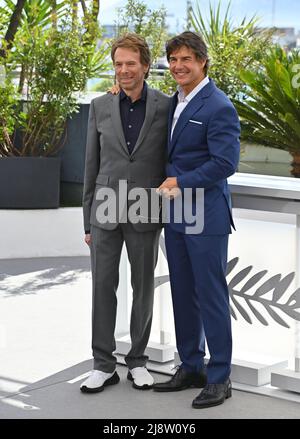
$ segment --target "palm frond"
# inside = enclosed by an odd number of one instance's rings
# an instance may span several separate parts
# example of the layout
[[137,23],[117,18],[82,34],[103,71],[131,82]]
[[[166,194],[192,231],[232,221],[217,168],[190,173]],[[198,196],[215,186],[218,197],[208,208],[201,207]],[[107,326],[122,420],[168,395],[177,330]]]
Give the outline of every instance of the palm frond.
[[293,78],[295,74],[295,66],[300,65],[300,55],[298,51],[293,51],[287,55],[281,47],[275,47],[269,51],[262,64],[260,71],[256,75],[254,71],[246,70],[241,70],[240,76],[247,88],[247,98],[243,100],[237,98],[234,102],[241,118],[242,132],[242,139],[252,142],[289,151],[300,151],[300,87],[294,87],[293,82]]

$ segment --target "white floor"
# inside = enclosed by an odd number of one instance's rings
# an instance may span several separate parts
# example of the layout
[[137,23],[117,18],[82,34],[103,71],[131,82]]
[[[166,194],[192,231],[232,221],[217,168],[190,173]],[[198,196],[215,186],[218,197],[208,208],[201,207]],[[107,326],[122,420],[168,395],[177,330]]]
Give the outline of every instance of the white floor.
[[66,258],[57,260],[52,268],[39,268],[32,272],[15,274],[4,278],[0,283],[0,394],[11,390],[15,391],[26,383],[32,383],[80,362],[91,358],[91,329],[90,324],[91,318],[91,279],[88,258]]
[[[22,409],[21,412],[6,412],[8,417],[23,416],[26,410],[34,411],[35,403],[29,403],[28,391],[42,389],[58,393],[61,402],[70,397],[64,394],[69,388],[65,383],[72,384],[75,394],[74,405],[82,403],[78,395],[79,382],[92,366],[90,342],[91,338],[91,278],[88,257],[75,257],[71,258],[49,258],[33,260],[0,260],[0,398],[6,407]],[[296,402],[300,402],[300,395],[280,391],[269,387],[255,388],[234,383],[234,388]],[[170,373],[170,365],[162,367],[158,364],[151,363],[148,368],[157,372]],[[45,404],[43,414],[49,418],[56,411],[48,412]],[[75,405],[71,417],[79,416]],[[192,411],[185,413],[186,417],[196,414]],[[230,409],[226,416],[233,417]],[[251,398],[254,411],[256,405]],[[46,401],[45,394],[41,401]],[[193,392],[189,392],[190,398]],[[239,417],[243,415],[241,410]]]

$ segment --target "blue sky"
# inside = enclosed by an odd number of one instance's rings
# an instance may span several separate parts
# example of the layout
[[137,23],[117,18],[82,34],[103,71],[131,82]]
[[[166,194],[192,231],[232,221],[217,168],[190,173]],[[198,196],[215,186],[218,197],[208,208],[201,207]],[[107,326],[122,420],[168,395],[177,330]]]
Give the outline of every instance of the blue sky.
[[[239,21],[245,16],[250,17],[256,13],[261,19],[261,26],[272,26],[273,6],[275,4],[274,25],[280,27],[291,27],[300,28],[300,0],[231,0],[231,10],[233,19]],[[170,16],[166,19],[172,31],[182,31],[186,14],[186,0],[143,0],[151,9],[155,9],[164,4]],[[102,24],[113,24],[116,17],[116,8],[124,5],[127,0],[102,0],[100,3],[100,20]],[[209,0],[198,0],[206,15],[208,10]],[[221,3],[223,10],[228,6],[228,0],[222,0]],[[218,2],[212,0],[213,5]],[[196,0],[191,2],[195,4]]]

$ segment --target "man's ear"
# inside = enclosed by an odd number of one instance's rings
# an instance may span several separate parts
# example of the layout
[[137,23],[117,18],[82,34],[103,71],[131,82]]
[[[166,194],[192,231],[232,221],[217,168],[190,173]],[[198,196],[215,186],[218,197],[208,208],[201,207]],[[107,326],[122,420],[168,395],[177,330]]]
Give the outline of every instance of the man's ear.
[[201,59],[202,65],[203,70],[208,60],[207,59],[203,59],[202,61]]

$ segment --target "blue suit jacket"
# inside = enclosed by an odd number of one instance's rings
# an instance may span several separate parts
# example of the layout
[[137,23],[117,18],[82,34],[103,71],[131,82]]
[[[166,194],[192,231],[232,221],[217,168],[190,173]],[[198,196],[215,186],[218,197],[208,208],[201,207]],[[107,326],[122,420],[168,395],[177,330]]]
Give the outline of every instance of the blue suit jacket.
[[[235,172],[239,163],[240,141],[240,125],[237,113],[229,98],[211,81],[202,89],[197,94],[188,104],[180,116],[175,127],[172,138],[170,138],[173,115],[178,101],[177,92],[173,97],[169,117],[168,152],[167,176],[176,176],[180,188],[204,188],[204,224],[203,235],[214,235],[231,233],[231,225],[234,226],[231,214],[231,201],[227,178]],[[184,220],[180,225],[171,221],[170,226],[175,230],[184,233],[187,225]]]

